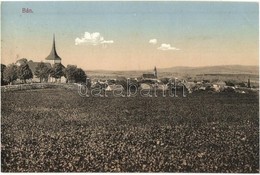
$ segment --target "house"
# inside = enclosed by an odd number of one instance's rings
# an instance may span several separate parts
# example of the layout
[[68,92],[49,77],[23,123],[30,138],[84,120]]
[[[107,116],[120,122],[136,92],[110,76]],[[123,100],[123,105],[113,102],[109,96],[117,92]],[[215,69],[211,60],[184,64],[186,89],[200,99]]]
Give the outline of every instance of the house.
[[187,89],[189,93],[191,93],[195,90],[198,90],[199,87],[198,86],[195,82],[186,82],[186,80],[183,84]]
[[142,78],[145,79],[156,79],[157,77],[156,78],[154,74],[148,74],[150,73],[146,74],[143,74]]
[[122,85],[112,84],[113,85],[108,85],[105,89],[105,91],[124,91],[124,89]]
[[169,88],[167,84],[160,83],[156,83],[158,84],[155,84],[155,86],[158,90],[162,90],[163,91],[168,90],[168,88]]
[[227,84],[223,81],[215,81],[217,82],[213,82],[213,84],[212,88],[216,91],[218,92],[223,91],[226,85]]
[[204,81],[202,85],[199,85],[199,90],[203,90],[203,91],[207,90],[211,90],[212,86],[212,84],[208,82],[206,82]]
[[205,91],[206,89],[206,87],[205,86],[201,86],[200,88],[199,86],[199,90],[201,90]]
[[145,83],[141,83],[140,86],[141,89],[147,90],[151,90],[152,88],[153,87],[149,84]]

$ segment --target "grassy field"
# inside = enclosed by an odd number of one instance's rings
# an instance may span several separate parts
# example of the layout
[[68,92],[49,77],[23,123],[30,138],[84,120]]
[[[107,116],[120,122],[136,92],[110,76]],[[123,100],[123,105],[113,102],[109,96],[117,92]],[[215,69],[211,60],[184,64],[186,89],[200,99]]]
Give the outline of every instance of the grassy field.
[[106,98],[97,98],[93,97],[87,98],[80,97],[76,91],[60,89],[40,89],[42,90],[19,91],[2,93],[1,140],[1,167],[3,172],[49,172],[58,171],[105,172],[109,171],[116,172],[229,172],[259,172],[259,113],[258,94],[233,94],[221,93],[217,94],[195,93],[185,98],[162,97],[152,98],[147,97],[125,98],[110,97]]

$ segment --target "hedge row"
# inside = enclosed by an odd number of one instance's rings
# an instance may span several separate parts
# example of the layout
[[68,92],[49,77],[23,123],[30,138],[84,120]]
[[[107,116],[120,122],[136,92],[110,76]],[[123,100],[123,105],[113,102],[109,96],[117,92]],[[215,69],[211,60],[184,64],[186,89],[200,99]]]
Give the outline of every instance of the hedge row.
[[73,89],[77,89],[78,84],[70,84],[54,83],[33,83],[31,84],[27,84],[11,85],[1,86],[1,92],[17,91],[22,90],[39,89],[54,88],[58,88]]

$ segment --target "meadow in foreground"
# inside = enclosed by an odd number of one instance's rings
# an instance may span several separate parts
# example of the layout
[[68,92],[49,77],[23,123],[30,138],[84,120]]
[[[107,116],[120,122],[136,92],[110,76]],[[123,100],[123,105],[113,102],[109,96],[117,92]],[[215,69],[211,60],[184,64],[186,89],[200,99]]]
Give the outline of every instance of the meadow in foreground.
[[162,97],[152,98],[147,97],[123,98],[110,97],[106,98],[97,98],[93,97],[87,98],[80,97],[76,91],[60,89],[43,89],[37,90],[10,92],[2,93],[1,140],[1,163],[2,172],[69,172],[73,171],[92,172],[191,172],[259,172],[259,107],[257,94],[236,94],[231,93],[207,94],[195,93],[183,98]]

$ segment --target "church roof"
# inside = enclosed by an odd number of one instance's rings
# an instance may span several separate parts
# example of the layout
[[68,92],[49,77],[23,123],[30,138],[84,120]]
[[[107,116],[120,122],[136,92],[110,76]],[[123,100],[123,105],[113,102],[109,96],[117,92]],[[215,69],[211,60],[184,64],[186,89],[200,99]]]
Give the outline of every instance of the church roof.
[[[29,67],[33,73],[34,75],[37,66],[38,66],[39,63],[41,63],[41,62],[37,62],[29,61],[27,63]],[[49,68],[51,68],[51,64],[49,63],[43,63]]]
[[153,74],[143,74],[143,78],[155,78],[157,77]]
[[46,60],[61,60],[61,59],[57,53],[56,51],[55,40],[55,36],[53,36],[53,44],[52,49],[50,53],[45,59]]

